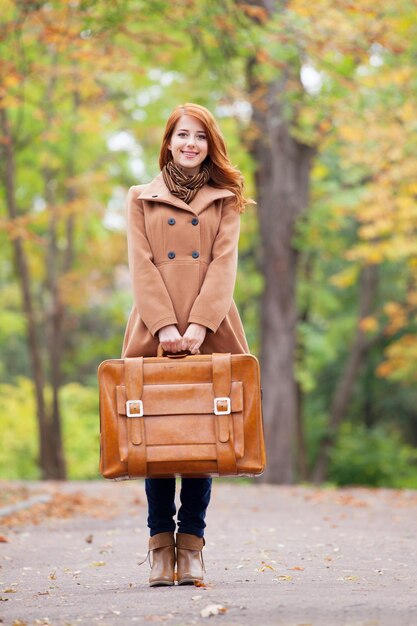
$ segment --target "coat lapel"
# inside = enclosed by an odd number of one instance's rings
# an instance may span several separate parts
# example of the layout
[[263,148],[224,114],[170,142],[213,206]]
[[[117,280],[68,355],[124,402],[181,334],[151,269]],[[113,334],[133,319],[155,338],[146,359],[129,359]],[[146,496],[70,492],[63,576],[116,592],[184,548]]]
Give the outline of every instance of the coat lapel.
[[193,213],[197,215],[213,202],[218,199],[234,196],[233,192],[227,189],[218,189],[207,184],[203,186],[189,204],[178,198],[171,193],[166,186],[161,172],[142,190],[138,197],[143,200],[166,203]]

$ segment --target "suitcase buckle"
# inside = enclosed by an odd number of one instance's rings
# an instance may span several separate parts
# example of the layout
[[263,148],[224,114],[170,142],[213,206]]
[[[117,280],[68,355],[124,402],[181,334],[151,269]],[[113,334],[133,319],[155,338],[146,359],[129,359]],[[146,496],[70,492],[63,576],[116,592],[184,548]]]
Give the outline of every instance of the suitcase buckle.
[[[126,413],[127,417],[142,417],[144,413],[143,412],[143,404],[142,400],[129,400],[127,401],[126,402]],[[131,412],[131,405],[134,404],[139,405],[139,411]]]
[[[231,412],[231,405],[230,398],[228,397],[218,397],[214,398],[214,414],[217,415],[221,415],[230,414]],[[220,402],[226,402],[226,409],[219,409],[218,407],[218,403]]]

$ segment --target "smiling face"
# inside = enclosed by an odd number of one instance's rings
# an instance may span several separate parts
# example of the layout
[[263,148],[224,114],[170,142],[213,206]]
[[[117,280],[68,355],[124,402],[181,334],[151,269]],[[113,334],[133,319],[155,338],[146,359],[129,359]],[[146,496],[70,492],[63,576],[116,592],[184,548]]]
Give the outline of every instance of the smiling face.
[[168,147],[171,151],[174,163],[185,171],[188,175],[194,175],[198,173],[201,165],[208,153],[208,145],[206,132],[204,126],[196,117],[186,114],[181,116],[176,125],[172,134]]

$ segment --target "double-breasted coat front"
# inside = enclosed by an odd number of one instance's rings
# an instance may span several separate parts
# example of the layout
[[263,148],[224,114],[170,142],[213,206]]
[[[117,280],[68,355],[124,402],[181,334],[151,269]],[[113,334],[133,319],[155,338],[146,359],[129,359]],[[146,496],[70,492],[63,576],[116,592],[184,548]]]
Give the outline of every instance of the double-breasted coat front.
[[236,208],[235,196],[230,190],[217,188],[205,184],[188,204],[169,192],[161,172],[150,184],[131,186],[127,196],[127,224],[128,256],[133,292],[134,303],[127,323],[121,357],[156,356],[158,344],[158,331],[164,326],[175,323],[182,336],[190,323],[197,323],[208,327],[205,339],[200,348],[200,353],[207,354],[218,352],[245,353],[249,352],[244,330],[233,296],[237,270],[240,215]]

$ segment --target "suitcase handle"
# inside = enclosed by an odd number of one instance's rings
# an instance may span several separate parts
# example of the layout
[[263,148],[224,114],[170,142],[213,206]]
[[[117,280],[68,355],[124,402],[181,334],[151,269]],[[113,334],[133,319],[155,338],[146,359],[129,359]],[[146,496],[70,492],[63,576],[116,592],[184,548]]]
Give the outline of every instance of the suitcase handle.
[[182,358],[192,354],[189,350],[187,350],[175,353],[169,353],[164,351],[161,345],[162,344],[158,344],[157,353],[157,357],[179,358]]

